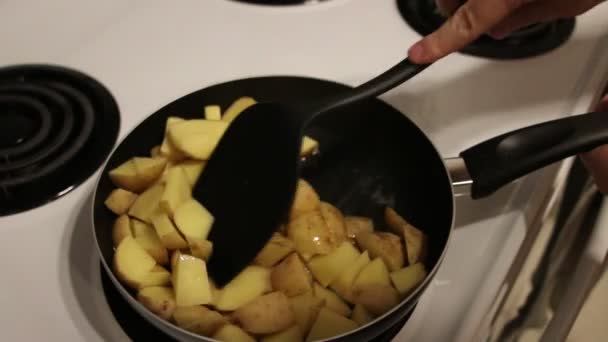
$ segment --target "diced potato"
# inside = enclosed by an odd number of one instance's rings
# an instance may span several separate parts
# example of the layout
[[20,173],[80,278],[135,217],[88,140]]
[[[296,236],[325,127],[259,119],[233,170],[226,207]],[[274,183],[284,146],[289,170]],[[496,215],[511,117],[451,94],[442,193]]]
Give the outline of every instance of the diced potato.
[[353,291],[360,287],[374,284],[391,286],[391,282],[389,272],[385,264],[381,258],[375,258],[363,268],[359,274],[355,279],[353,283]]
[[176,148],[170,139],[169,140],[168,133],[169,127],[176,123],[185,121],[185,119],[178,117],[173,116],[167,118],[165,129],[165,133],[164,138],[161,145],[160,150],[161,155],[166,156],[169,160],[174,161],[179,161],[185,158],[184,154]]
[[398,291],[400,295],[405,296],[415,289],[425,278],[427,274],[424,264],[419,262],[391,273],[390,277],[395,287]]
[[302,331],[298,325],[294,325],[287,329],[277,333],[271,335],[265,336],[260,340],[263,342],[303,342],[304,337]]
[[162,156],[160,151],[161,147],[161,145],[157,145],[150,149],[150,155],[152,158],[157,157],[158,157]]
[[358,304],[353,308],[351,319],[361,326],[362,326],[370,322],[374,319],[373,315],[368,311],[362,306],[362,305]]
[[192,255],[201,259],[208,261],[212,253],[213,249],[213,245],[211,241],[197,238],[188,238],[188,242],[190,249]]
[[120,215],[115,221],[113,226],[112,235],[113,242],[114,246],[118,246],[123,239],[127,236],[132,236],[131,226],[130,219],[127,215]]
[[289,222],[287,229],[288,237],[294,242],[295,248],[300,254],[308,254],[312,256],[318,254],[328,254],[336,248],[331,238],[329,230],[320,212],[321,211],[312,211],[300,215],[295,219]]
[[140,284],[140,288],[143,288],[153,286],[162,286],[169,285],[171,281],[171,274],[166,269],[159,265],[156,265],[142,280]]
[[296,218],[302,214],[317,210],[320,205],[320,199],[318,195],[312,186],[308,182],[303,179],[299,179],[298,181],[293,203],[290,210],[290,221]]
[[349,302],[353,303],[352,287],[355,279],[366,265],[370,263],[370,260],[368,251],[364,251],[352,264],[347,265],[343,273],[330,284],[330,287],[343,298]]
[[146,157],[134,157],[108,172],[109,176],[115,185],[121,188],[135,193],[139,193],[145,190],[155,182],[157,178],[161,175],[166,163],[166,159],[161,157],[150,158]]
[[312,327],[305,341],[309,342],[323,339],[346,333],[357,328],[357,323],[330,310],[326,308],[322,308],[319,313],[315,322]]
[[155,260],[138,244],[134,238],[130,236],[125,236],[115,250],[113,261],[113,267],[116,274],[119,279],[128,286],[134,289],[138,289],[142,280],[146,278],[148,273],[153,269],[156,264]]
[[227,311],[233,311],[265,293],[272,291],[270,276],[271,271],[269,269],[253,265],[247,267],[219,291],[217,300],[215,300],[215,306],[218,310]]
[[147,223],[151,223],[152,218],[162,212],[162,210],[159,205],[164,189],[164,185],[158,184],[150,187],[146,191],[139,195],[131,207],[129,211],[129,215]]
[[214,221],[214,219],[210,212],[202,205],[194,199],[190,198],[177,207],[174,213],[174,221],[178,229],[187,239],[189,238],[206,239],[210,231]]
[[143,305],[156,315],[165,320],[169,320],[172,316],[174,310],[176,306],[175,297],[172,289],[167,287],[155,286],[150,287],[145,287],[138,291],[137,298]]
[[169,259],[167,250],[158,237],[155,230],[147,224],[137,220],[131,220],[131,228],[136,241],[143,247],[146,252],[152,256],[158,264],[164,265],[168,263]]
[[208,120],[221,120],[221,107],[218,105],[208,105],[204,107],[204,111],[205,119]]
[[359,286],[354,289],[353,294],[355,302],[362,305],[371,313],[375,315],[381,315],[390,310],[399,303],[399,297],[397,292],[391,285],[371,284]]
[[237,309],[232,316],[236,324],[242,327],[245,331],[256,334],[272,334],[286,329],[295,323],[295,318],[286,295],[278,290],[265,295],[258,297]]
[[131,192],[120,188],[116,188],[118,189],[114,189],[106,199],[104,203],[108,209],[117,215],[121,215],[126,214],[131,206],[137,198],[137,194]]
[[228,323],[227,319],[219,313],[201,305],[197,305],[193,306],[176,307],[173,313],[173,318],[178,326],[195,333],[205,336],[211,336],[216,332],[224,325]]
[[254,260],[254,263],[264,267],[271,267],[273,266],[294,250],[294,245],[292,241],[286,238],[282,235],[278,233],[274,233],[268,243],[264,247],[258,254]]
[[308,333],[320,310],[325,304],[325,299],[314,296],[312,291],[293,297],[289,298],[291,308],[294,313],[296,322],[305,336]]
[[331,241],[334,246],[338,246],[342,244],[342,242],[346,241],[346,230],[344,222],[344,218],[341,212],[334,206],[326,202],[320,202],[320,211],[322,216],[325,221],[330,234]]
[[178,306],[190,306],[210,303],[212,298],[206,269],[206,265],[204,261],[190,255],[180,254],[174,271],[176,302]]
[[361,233],[357,236],[356,241],[362,250],[367,250],[372,258],[381,257],[391,271],[395,271],[403,267],[405,260],[403,248],[400,237],[394,234],[387,232],[374,232],[372,233]]
[[133,162],[136,170],[137,176],[142,184],[145,184],[145,187],[147,187],[154,183],[161,175],[163,172],[167,163],[167,159],[163,157],[156,157],[152,158],[148,157],[134,157]]
[[298,255],[294,251],[280,263],[274,267],[271,273],[271,280],[273,289],[281,291],[290,297],[296,296],[311,290],[312,288],[312,276]]
[[385,210],[385,220],[390,228],[397,234],[403,236],[406,243],[407,257],[410,265],[419,262],[424,262],[426,258],[428,247],[427,237],[423,232],[412,225],[397,213],[394,209],[387,207]]
[[348,238],[355,240],[358,234],[364,232],[373,232],[374,230],[373,222],[370,218],[354,216],[346,216],[345,221],[346,233]]
[[356,261],[360,254],[356,248],[351,244],[347,242],[343,242],[340,246],[329,254],[314,257],[308,262],[308,266],[315,278],[326,288],[330,283],[336,279],[352,264]]
[[184,238],[183,238],[166,213],[162,213],[157,215],[152,219],[152,223],[161,242],[166,248],[171,250],[187,248],[188,244]]
[[253,98],[249,97],[241,97],[234,101],[226,110],[223,115],[222,120],[226,122],[231,122],[243,111],[249,107],[257,103]]
[[248,334],[239,327],[232,324],[225,324],[211,337],[214,339],[223,342],[257,342],[252,336]]
[[316,297],[324,299],[325,303],[325,307],[341,315],[346,317],[350,316],[351,312],[350,308],[337,294],[332,291],[321,286],[317,283],[315,283],[314,288],[314,293]]
[[314,139],[308,136],[304,136],[303,139],[300,152],[300,155],[303,156],[309,155],[316,151],[318,147],[319,143]]
[[191,188],[195,185],[203,170],[206,163],[205,161],[191,160],[186,160],[177,165],[182,168],[186,175],[186,177]]
[[161,208],[171,217],[173,217],[174,213],[178,206],[183,203],[191,197],[191,190],[189,182],[183,169],[179,167],[173,167],[169,169],[163,194],[160,201]]
[[168,135],[174,146],[180,151],[192,158],[200,160],[208,160],[224,133],[228,126],[228,123],[224,121],[213,121],[201,119],[194,119],[176,123],[169,126]]

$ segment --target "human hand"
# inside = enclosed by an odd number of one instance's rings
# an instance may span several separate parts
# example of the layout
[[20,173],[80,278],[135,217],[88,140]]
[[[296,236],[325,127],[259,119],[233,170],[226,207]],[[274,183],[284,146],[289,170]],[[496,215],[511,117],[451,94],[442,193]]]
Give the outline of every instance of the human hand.
[[[590,173],[596,185],[601,192],[608,194],[608,144],[594,149],[592,151],[582,154],[581,155],[582,162]],[[596,111],[604,111],[608,112],[608,97],[607,95],[600,103]]]
[[439,29],[419,41],[410,48],[408,52],[410,61],[419,64],[426,64],[431,63],[451,53],[461,49],[478,38],[483,34],[488,33],[497,39],[505,36],[518,29],[534,23],[553,20],[560,18],[577,16],[596,6],[605,0],[469,0],[460,6],[462,0],[436,0],[439,8],[445,14],[453,14]]

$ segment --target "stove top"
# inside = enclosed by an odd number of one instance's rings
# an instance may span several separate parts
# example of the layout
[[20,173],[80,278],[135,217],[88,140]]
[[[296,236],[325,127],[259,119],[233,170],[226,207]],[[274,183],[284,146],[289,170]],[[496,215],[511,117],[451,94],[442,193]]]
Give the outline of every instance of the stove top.
[[120,120],[117,104],[107,89],[97,81],[82,73],[71,69],[55,66],[28,65],[7,67],[0,69],[0,125],[0,216],[21,212],[44,204],[66,194],[95,172],[109,153],[117,138]]
[[[103,144],[114,145],[116,129],[120,140],[153,112],[187,93],[230,80],[263,76],[301,76],[326,79],[357,86],[401,60],[420,35],[403,19],[397,1],[330,0],[289,5],[257,5],[235,0],[183,0],[178,3],[161,0],[111,0],[91,2],[72,0],[40,1],[3,0],[0,13],[0,68],[18,65],[60,65],[95,79],[110,91],[121,112],[93,107],[96,120],[91,134],[100,148],[83,146],[77,156],[86,152],[88,160],[104,158]],[[475,57],[470,54],[456,53],[438,62],[407,83],[380,97],[409,117],[426,132],[444,157],[451,157],[475,143],[511,129],[588,110],[608,77],[608,5],[600,5],[597,10],[578,18],[571,37],[556,48],[531,58],[501,59]],[[35,208],[0,217],[0,266],[3,271],[0,317],[5,341],[129,341],[129,328],[123,328],[105,296],[92,228],[90,198],[101,170],[83,163],[70,167],[72,172],[83,172],[79,186],[59,184],[70,170],[54,173],[57,194],[68,188],[69,193]],[[532,194],[544,194],[550,186],[545,172],[537,172],[505,188],[489,198],[475,201],[465,196],[456,199],[456,227],[442,265],[409,319],[392,341],[442,342],[484,341],[485,319],[490,320],[494,301],[506,285],[503,281],[529,230],[526,213]],[[27,128],[41,126],[40,105],[12,99],[10,114],[16,128],[6,133],[0,129],[2,149],[27,143],[43,130]],[[36,198],[43,186],[24,193]],[[6,98],[0,104],[4,114],[9,112]],[[45,99],[40,96],[33,99],[43,104]],[[49,137],[60,132],[49,130]]]
[[307,5],[317,3],[324,1],[329,1],[327,0],[229,0],[234,1],[253,4],[264,5],[280,6],[287,5]]
[[[494,39],[486,34],[461,50],[462,53],[474,56],[497,59],[514,59],[534,57],[551,51],[561,46],[570,38],[575,26],[575,19],[562,19],[551,22],[533,25],[519,30],[500,40]],[[446,18],[439,13],[435,0],[397,0],[398,8],[405,22],[421,35],[425,36],[433,32],[445,22]]]

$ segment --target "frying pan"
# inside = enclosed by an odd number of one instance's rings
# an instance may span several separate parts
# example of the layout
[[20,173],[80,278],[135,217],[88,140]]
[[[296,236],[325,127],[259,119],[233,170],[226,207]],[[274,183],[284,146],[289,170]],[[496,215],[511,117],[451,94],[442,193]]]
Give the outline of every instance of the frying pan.
[[[428,274],[424,281],[396,307],[359,329],[331,339],[335,341],[369,341],[391,327],[410,312],[435,275],[445,254],[454,223],[454,184],[470,185],[472,198],[480,198],[488,195],[516,178],[556,161],[608,142],[608,121],[599,113],[562,119],[537,125],[496,137],[462,152],[461,159],[444,160],[428,137],[402,113],[379,99],[371,99],[320,118],[312,123],[306,133],[319,141],[321,150],[319,155],[303,165],[302,177],[309,181],[324,201],[334,204],[347,215],[371,216],[377,229],[386,230],[382,210],[388,205],[427,234],[429,243],[426,263]],[[115,187],[108,176],[108,172],[129,158],[148,155],[150,148],[162,141],[166,119],[175,115],[187,118],[202,118],[204,105],[218,104],[225,108],[238,97],[250,96],[260,101],[288,103],[303,107],[312,100],[344,91],[348,86],[320,79],[284,76],[241,79],[216,85],[191,93],[168,104],[141,122],[117,147],[106,162],[95,189],[93,211],[93,228],[97,246],[105,271],[120,294],[141,316],[166,333],[180,340],[212,340],[191,333],[155,316],[137,301],[134,293],[119,282],[111,267],[113,252],[111,228],[116,216],[103,205],[105,199]],[[269,157],[260,151],[260,162]]]

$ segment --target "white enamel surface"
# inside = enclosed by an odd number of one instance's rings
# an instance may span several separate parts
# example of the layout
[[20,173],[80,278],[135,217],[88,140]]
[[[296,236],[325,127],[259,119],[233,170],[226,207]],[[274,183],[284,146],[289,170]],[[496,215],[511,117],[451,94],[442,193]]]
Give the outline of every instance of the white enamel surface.
[[[98,1],[57,0],[50,1],[0,0],[0,66],[22,63],[54,63],[77,68],[100,80],[115,96],[122,112],[121,138],[143,118],[170,101],[202,87],[230,79],[260,75],[287,74],[326,78],[355,85],[396,63],[418,36],[399,17],[394,1],[336,0],[313,6],[278,8],[244,5],[227,0],[137,1],[114,0]],[[608,4],[581,19],[573,37],[565,46],[547,56],[517,61],[493,61],[455,54],[427,69],[416,78],[382,97],[406,113],[429,134],[444,156],[453,156],[468,146],[509,129],[587,110],[606,78],[608,16]],[[97,174],[73,192],[41,208],[0,219],[0,266],[3,270],[0,315],[3,339],[9,341],[48,340],[59,341],[126,340],[104,302],[86,202]],[[444,264],[408,324],[396,338],[420,341],[468,340],[491,303],[527,229],[521,215],[526,196],[540,172],[523,182],[512,184],[488,199],[477,201],[459,197],[456,231]]]

